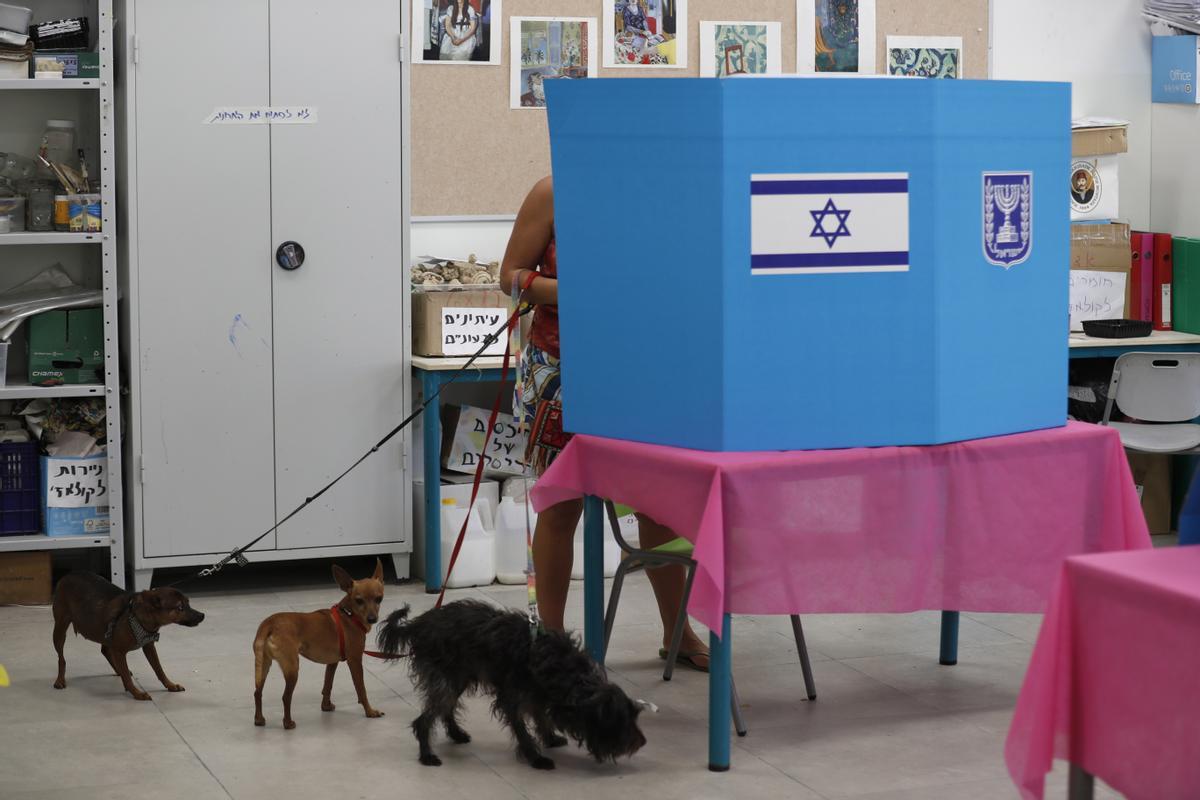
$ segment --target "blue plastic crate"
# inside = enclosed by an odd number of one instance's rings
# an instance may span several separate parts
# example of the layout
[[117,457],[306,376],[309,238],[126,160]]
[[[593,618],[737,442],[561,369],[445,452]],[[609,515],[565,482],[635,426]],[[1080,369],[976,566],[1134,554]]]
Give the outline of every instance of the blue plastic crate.
[[41,473],[39,461],[39,448],[37,442],[0,443],[0,536],[36,533],[40,528],[41,504]]

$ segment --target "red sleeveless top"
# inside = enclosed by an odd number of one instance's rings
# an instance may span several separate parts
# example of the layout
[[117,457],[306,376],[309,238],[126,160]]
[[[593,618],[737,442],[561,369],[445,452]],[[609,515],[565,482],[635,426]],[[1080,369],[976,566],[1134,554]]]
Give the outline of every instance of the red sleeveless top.
[[[533,345],[555,358],[560,358],[558,305],[539,305],[535,308],[534,316],[530,331],[530,340]],[[538,270],[539,274],[548,278],[557,278],[556,240],[552,238],[547,247]]]

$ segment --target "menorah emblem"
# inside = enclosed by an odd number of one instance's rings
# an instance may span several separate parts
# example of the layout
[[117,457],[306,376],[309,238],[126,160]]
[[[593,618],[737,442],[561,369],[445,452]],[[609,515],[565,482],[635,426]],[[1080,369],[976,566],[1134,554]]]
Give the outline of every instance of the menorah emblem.
[[1018,242],[1020,237],[1016,227],[1013,223],[1011,215],[1018,205],[1021,198],[1021,186],[1009,184],[995,187],[995,200],[997,208],[1000,212],[1002,224],[997,233],[996,238],[997,244],[1013,244]]
[[1032,211],[1032,172],[1015,172],[1011,173],[984,173],[983,190],[983,242],[985,258],[991,263],[1007,268],[1023,262],[1028,258],[1032,248],[1033,216]]

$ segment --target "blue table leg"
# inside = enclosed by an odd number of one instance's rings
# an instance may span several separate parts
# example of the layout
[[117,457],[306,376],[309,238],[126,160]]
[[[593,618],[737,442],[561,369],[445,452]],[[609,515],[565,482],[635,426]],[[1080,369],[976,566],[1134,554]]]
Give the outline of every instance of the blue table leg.
[[[438,593],[442,587],[441,572],[440,477],[441,427],[440,418],[441,404],[440,399],[428,407],[423,416],[424,501],[425,507],[424,556],[425,586],[427,593]],[[422,389],[425,398],[432,396],[439,388],[442,373],[435,371],[421,370]]]
[[1178,519],[1178,545],[1200,545],[1200,470],[1196,470],[1193,474]]
[[597,662],[603,663],[604,657],[604,507],[601,499],[593,496],[586,496],[584,505],[584,639],[587,650]]
[[939,663],[943,665],[956,665],[957,659],[959,620],[960,615],[958,611],[943,611],[941,621],[940,655]]
[[730,768],[731,754],[731,738],[730,734],[731,716],[731,617],[727,613],[723,617],[723,629],[720,637],[710,632],[709,722],[709,770],[716,772],[726,771]]

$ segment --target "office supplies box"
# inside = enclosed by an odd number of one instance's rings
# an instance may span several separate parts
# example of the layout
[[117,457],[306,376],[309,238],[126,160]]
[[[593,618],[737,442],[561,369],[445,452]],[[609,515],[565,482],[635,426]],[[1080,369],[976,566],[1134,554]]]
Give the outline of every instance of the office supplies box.
[[1174,330],[1200,335],[1200,239],[1176,237],[1173,243],[1173,254],[1172,321]]
[[1071,225],[1069,293],[1071,331],[1082,331],[1082,322],[1090,320],[1133,318],[1132,296],[1133,292],[1131,235],[1128,225],[1122,223]]
[[52,571],[51,556],[49,552],[22,552],[0,553],[0,604],[46,605],[52,601]]
[[1153,103],[1192,104],[1200,103],[1200,97],[1197,93],[1197,76],[1200,71],[1200,37],[1193,35],[1154,36],[1152,46],[1152,99]]
[[[554,81],[547,86],[558,249],[565,428],[573,432],[716,451],[831,448],[938,443],[1059,426],[1065,423],[1069,218],[1060,183],[1070,164],[1070,88],[1065,84],[988,81],[916,81],[875,78],[769,78]],[[624,167],[629,153],[653,160],[650,184]],[[619,324],[607,302],[618,286]]]
[[32,317],[29,322],[28,367],[30,384],[40,386],[71,384],[103,383],[104,355],[103,312],[101,308],[47,311]]
[[1128,151],[1127,125],[1105,125],[1072,129],[1072,158],[1069,189],[1072,221],[1102,221],[1111,220],[1119,216],[1119,155]]
[[109,486],[107,472],[107,455],[100,454],[86,457],[42,457],[43,516],[45,533],[50,536],[88,535],[106,533],[110,527]]

